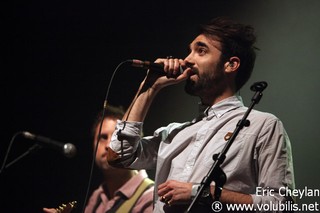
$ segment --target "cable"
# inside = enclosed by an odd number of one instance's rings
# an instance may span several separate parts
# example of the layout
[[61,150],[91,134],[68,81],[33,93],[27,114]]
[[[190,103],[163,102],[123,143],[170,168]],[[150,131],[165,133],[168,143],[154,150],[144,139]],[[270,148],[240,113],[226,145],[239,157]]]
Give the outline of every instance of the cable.
[[23,132],[21,131],[16,133],[15,133],[10,142],[8,148],[2,165],[0,170],[0,174],[6,169],[16,163],[23,158],[32,153],[36,151],[41,148],[43,147],[39,146],[41,145],[35,144],[29,148],[29,149],[13,160],[7,164],[6,163],[12,146],[15,139],[18,135],[23,134]]
[[123,65],[129,61],[123,61],[117,66],[112,75],[108,86],[104,102],[103,106],[102,117],[99,127],[99,129],[97,141],[96,145],[94,149],[94,152],[91,163],[90,171],[88,183],[86,193],[83,204],[82,212],[84,212],[89,194],[89,193],[91,186],[92,179],[95,161],[96,156],[101,136],[101,132],[103,124],[105,113],[107,108],[108,98],[112,82],[114,78],[116,73],[122,65]]
[[23,132],[18,132],[16,133],[15,133],[13,137],[12,137],[7,150],[3,163],[0,170],[0,174],[2,173],[6,166],[6,162],[8,157],[13,143],[15,139],[18,135],[22,133]]

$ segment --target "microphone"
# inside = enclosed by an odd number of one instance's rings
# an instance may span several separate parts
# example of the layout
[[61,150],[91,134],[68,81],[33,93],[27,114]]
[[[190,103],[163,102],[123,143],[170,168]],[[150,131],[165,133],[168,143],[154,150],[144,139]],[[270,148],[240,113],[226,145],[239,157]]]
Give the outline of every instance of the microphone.
[[[145,61],[134,59],[130,59],[132,60],[127,60],[128,64],[129,62],[131,66],[140,68],[145,69],[150,69],[156,71],[160,74],[166,75],[163,64],[150,62],[151,61]],[[182,74],[184,70],[183,69],[180,64],[179,69],[180,69],[180,73],[178,74]]]
[[25,138],[33,140],[40,142],[39,144],[42,145],[47,146],[51,148],[55,149],[61,152],[62,152],[63,155],[69,158],[71,158],[75,156],[77,151],[76,147],[72,144],[71,143],[67,143],[65,144],[40,135],[35,135],[29,132],[25,131],[21,133]]
[[268,86],[267,82],[263,81],[259,82],[257,82],[253,84],[250,88],[252,91],[257,91],[261,92]]

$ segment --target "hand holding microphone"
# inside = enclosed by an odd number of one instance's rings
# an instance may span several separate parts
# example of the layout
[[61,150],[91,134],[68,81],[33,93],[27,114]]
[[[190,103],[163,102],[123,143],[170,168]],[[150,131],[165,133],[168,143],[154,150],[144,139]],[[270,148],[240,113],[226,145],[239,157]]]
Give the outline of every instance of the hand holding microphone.
[[165,75],[169,78],[175,78],[180,75],[184,73],[184,69],[182,63],[183,65],[183,60],[181,59],[175,59],[171,56],[169,56],[165,59],[157,59],[155,63],[148,61],[137,60],[137,59],[128,60],[131,66],[140,68],[144,69],[148,69],[152,72],[155,72],[161,75]]
[[170,85],[177,84],[181,82],[186,80],[191,74],[192,70],[191,68],[186,66],[184,61],[181,59],[173,58],[171,55],[166,58],[158,58],[155,62],[136,60],[137,59],[127,60],[127,61],[131,66],[140,68],[145,69],[149,69],[149,72],[143,83],[144,86],[149,85],[146,87],[152,87],[157,90]]

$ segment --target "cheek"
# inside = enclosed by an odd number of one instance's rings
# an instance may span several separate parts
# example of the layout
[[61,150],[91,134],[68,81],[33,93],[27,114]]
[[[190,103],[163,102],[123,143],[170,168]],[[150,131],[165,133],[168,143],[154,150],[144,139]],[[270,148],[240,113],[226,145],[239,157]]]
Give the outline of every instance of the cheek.
[[[101,154],[101,153],[105,152],[106,148],[105,147],[105,143],[99,143],[97,150],[97,155]],[[93,155],[94,153],[94,152],[96,148],[97,147],[93,147],[94,151],[93,149]]]
[[206,61],[208,62],[203,63],[202,66],[203,72],[207,73],[211,73],[214,72],[215,68],[216,70],[217,65],[216,63],[212,61],[213,62]]
[[108,144],[105,142],[103,142],[99,144],[98,149],[98,150],[102,152],[105,151]]
[[202,76],[204,76],[208,78],[211,78],[217,75],[220,75],[221,73],[221,68],[215,63],[207,63],[203,65],[202,72]]

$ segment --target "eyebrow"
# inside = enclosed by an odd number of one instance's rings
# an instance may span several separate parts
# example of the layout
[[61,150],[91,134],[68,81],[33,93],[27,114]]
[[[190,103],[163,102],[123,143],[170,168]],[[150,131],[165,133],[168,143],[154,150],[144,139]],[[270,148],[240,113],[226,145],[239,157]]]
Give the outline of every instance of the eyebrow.
[[187,50],[189,53],[192,49],[192,46],[197,47],[204,47],[209,48],[209,46],[205,43],[201,41],[197,41],[197,42],[193,44],[192,42],[188,47]]
[[195,43],[195,46],[205,47],[209,47],[208,46],[206,43],[199,41]]
[[[207,44],[203,42],[199,41],[198,41],[192,46],[201,47],[205,47],[209,48]],[[189,49],[191,49],[192,45],[191,43],[189,46]]]
[[[197,41],[194,45],[196,47],[205,47],[209,49],[210,49],[209,45],[206,43],[201,41]],[[220,51],[221,52],[222,52],[221,48],[220,48],[217,46],[213,44],[211,44],[211,46]],[[191,49],[191,45],[192,45],[191,43],[189,48]]]

